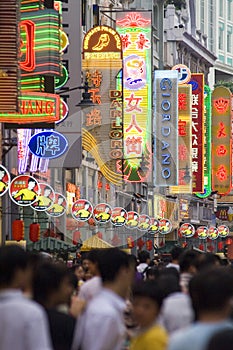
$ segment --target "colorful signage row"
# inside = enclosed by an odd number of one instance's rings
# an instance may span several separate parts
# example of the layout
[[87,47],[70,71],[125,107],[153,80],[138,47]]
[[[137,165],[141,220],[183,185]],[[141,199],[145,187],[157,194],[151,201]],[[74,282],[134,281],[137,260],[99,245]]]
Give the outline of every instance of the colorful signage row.
[[208,239],[212,240],[216,240],[218,237],[223,238],[227,237],[229,234],[229,229],[230,228],[225,225],[219,225],[218,227],[212,226],[209,227],[205,226],[199,226],[196,230],[195,228],[192,224],[188,223],[183,223],[185,224],[182,224],[179,230],[179,234],[183,237],[186,238],[190,238],[194,236],[194,235],[198,237],[199,239],[204,240],[208,238]]

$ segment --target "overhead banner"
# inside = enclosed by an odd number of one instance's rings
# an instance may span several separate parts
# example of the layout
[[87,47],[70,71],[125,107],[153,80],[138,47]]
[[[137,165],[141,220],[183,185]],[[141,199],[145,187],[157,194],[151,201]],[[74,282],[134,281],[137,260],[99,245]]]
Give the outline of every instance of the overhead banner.
[[211,193],[212,189],[211,188],[211,138],[211,120],[212,116],[211,103],[211,89],[206,84],[204,87],[204,189],[203,193],[196,193],[196,195],[200,198],[204,198],[208,197]]
[[192,181],[193,189],[193,193],[201,192],[202,193],[204,189],[204,75],[201,73],[193,73],[191,76],[191,81],[188,83],[192,85],[192,172],[193,176]]
[[187,84],[183,84],[178,86],[178,111],[179,115],[178,128],[178,186],[173,186],[169,187],[170,193],[192,193],[192,127],[191,106],[191,102],[192,90],[191,85]]
[[178,72],[175,70],[167,70],[163,71],[154,71],[154,102],[155,106],[154,125],[154,186],[169,186],[178,185]]
[[214,89],[212,95],[212,126],[211,130],[212,140],[212,190],[217,192],[222,195],[226,194],[230,192],[232,187],[232,118],[231,101],[232,95],[229,89],[225,87],[221,86]]
[[121,84],[117,83],[119,73],[122,68],[122,49],[120,36],[113,28],[106,26],[98,26],[89,30],[85,36],[83,42],[83,54],[82,67],[85,73],[85,78],[88,83],[92,101],[95,105],[85,109],[82,137],[82,144],[84,149],[92,154],[96,161],[102,173],[108,181],[119,186],[122,182],[122,174],[118,172],[118,160],[123,158],[123,136],[122,91]]
[[152,155],[151,142],[152,138],[151,131],[152,98],[151,65],[152,60],[151,53],[151,12],[120,12],[116,11],[116,29],[121,37],[123,53],[123,97],[124,119],[123,123],[124,133],[124,160],[118,162],[119,166],[119,171],[123,176],[124,180],[128,182],[141,182],[150,181],[152,160]]

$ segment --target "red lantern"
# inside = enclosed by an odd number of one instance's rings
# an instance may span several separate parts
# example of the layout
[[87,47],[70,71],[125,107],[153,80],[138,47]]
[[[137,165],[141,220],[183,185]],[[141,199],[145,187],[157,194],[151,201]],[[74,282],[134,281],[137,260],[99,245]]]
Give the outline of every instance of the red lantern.
[[218,249],[220,252],[223,248],[223,242],[218,242]]
[[19,219],[18,220],[14,220],[12,223],[12,236],[13,240],[14,240],[18,241],[23,240],[24,236],[24,221]]
[[94,218],[91,218],[88,220],[88,224],[91,226],[95,226],[96,224]]
[[134,242],[132,237],[130,236],[126,238],[128,239],[126,240],[127,242],[127,247],[130,249],[134,247]]
[[81,232],[79,231],[74,231],[73,233],[73,237],[72,241],[73,245],[77,245],[79,240],[81,236]]
[[142,248],[144,245],[145,244],[143,240],[141,239],[143,238],[139,238],[137,242],[137,247],[138,245],[139,249],[143,249]]
[[148,240],[147,242],[146,240],[146,249],[149,251],[151,251],[153,247],[153,243],[152,240]]
[[227,245],[231,245],[233,241],[232,238],[227,238],[225,242],[226,244]]
[[98,238],[102,239],[103,237],[103,236],[102,232],[98,231],[96,235],[97,235]]
[[213,252],[214,248],[215,247],[211,244],[210,243],[207,247],[207,249],[210,251],[208,252]]
[[198,248],[200,248],[198,249],[204,251],[204,244],[199,244]]
[[31,225],[30,223],[29,230],[29,238],[32,242],[36,243],[35,242],[39,241],[40,237],[40,227],[39,223],[32,223]]

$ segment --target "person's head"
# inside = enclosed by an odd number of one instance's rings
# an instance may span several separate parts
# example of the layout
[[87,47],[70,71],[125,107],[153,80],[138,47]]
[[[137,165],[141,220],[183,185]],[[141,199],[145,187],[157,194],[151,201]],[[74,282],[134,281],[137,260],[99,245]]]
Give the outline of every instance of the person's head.
[[198,269],[200,270],[211,267],[212,266],[220,266],[221,264],[220,258],[216,255],[212,253],[208,252],[200,255],[199,260]]
[[46,186],[44,189],[44,195],[45,197],[49,197],[52,191],[50,187]]
[[133,313],[135,320],[140,327],[144,328],[149,327],[155,322],[160,310],[161,305],[163,300],[160,288],[156,282],[152,281],[142,281],[134,285],[132,289]]
[[148,267],[146,271],[146,280],[157,280],[157,279],[159,276],[159,270],[157,266],[150,266],[152,267]]
[[178,246],[174,246],[171,251],[170,253],[172,257],[172,261],[174,261],[178,263],[180,255],[182,254],[183,250],[183,248]]
[[189,273],[194,274],[197,272],[197,268],[198,266],[200,253],[194,250],[186,250],[180,255],[179,259],[180,271],[182,273]]
[[99,265],[98,267],[99,262],[99,258],[102,251],[101,249],[93,249],[88,253],[87,257],[88,261],[88,271],[94,276],[100,275],[99,274]]
[[4,177],[6,173],[5,170],[1,169],[0,170],[0,179],[1,181]]
[[165,270],[165,274],[164,274],[160,272],[160,275],[157,280],[158,285],[160,286],[162,297],[165,298],[171,294],[178,292],[182,291],[181,290],[179,283],[179,277],[177,278],[178,277],[174,274],[172,273],[168,274],[166,270],[167,270],[165,267],[164,272]]
[[191,297],[194,310],[198,319],[201,319],[207,315],[215,314],[215,319],[217,314],[221,318],[226,318],[229,316],[231,309],[231,301],[233,294],[233,272],[226,267],[220,266],[222,267],[214,267],[201,271],[192,278],[189,285],[189,292]]
[[99,264],[98,262],[100,274],[104,285],[114,289],[119,296],[125,297],[133,281],[135,270],[135,266],[134,259],[129,255],[121,250],[117,248],[107,248],[102,251],[99,257]]
[[122,209],[120,214],[123,218],[125,215],[125,211],[126,210]]
[[110,207],[106,206],[105,211],[105,213],[109,213],[110,211]]
[[29,263],[29,256],[27,252],[25,252],[23,248],[17,245],[11,245],[7,246],[1,246],[0,249],[0,289],[12,288],[15,289],[24,289],[28,285],[28,281],[30,278],[30,272],[28,267]]
[[78,281],[83,280],[84,278],[85,271],[82,265],[80,264],[76,264],[72,266],[72,270],[74,274],[75,274],[78,279]]
[[145,263],[149,264],[150,260],[150,255],[148,251],[142,250],[143,251],[139,251],[138,255],[138,259],[140,263]]
[[51,262],[47,261],[40,265],[37,269],[34,275],[33,284],[33,297],[35,301],[46,307],[54,307],[60,304],[66,303],[69,304],[74,288],[73,279],[70,270],[64,265],[66,264]]
[[87,201],[84,206],[84,209],[87,210],[88,210],[90,205],[89,204]]
[[88,256],[88,254],[84,254],[83,256],[82,254],[81,263],[84,270],[85,271],[87,271],[89,268],[89,260],[87,256]]
[[33,179],[29,179],[28,182],[28,189],[32,190],[32,188],[33,190],[36,185],[36,181]]
[[233,333],[232,329],[225,329],[216,333],[212,336],[206,349],[207,350],[218,350],[222,349],[227,350],[232,350],[233,338]]

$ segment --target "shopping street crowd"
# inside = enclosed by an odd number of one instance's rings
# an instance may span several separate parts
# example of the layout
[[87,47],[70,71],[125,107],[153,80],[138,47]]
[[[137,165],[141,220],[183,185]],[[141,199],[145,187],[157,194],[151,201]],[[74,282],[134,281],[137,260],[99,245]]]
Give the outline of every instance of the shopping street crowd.
[[117,248],[102,249],[94,249],[81,259],[80,264],[75,264],[71,267],[64,262],[54,260],[50,255],[27,252],[17,245],[0,246],[0,350],[152,350],[232,350],[233,338],[233,268],[230,262],[224,263],[217,255],[210,253],[201,253],[197,251],[176,246],[171,250],[171,262],[151,260],[148,251],[139,251],[137,257],[129,254]]

